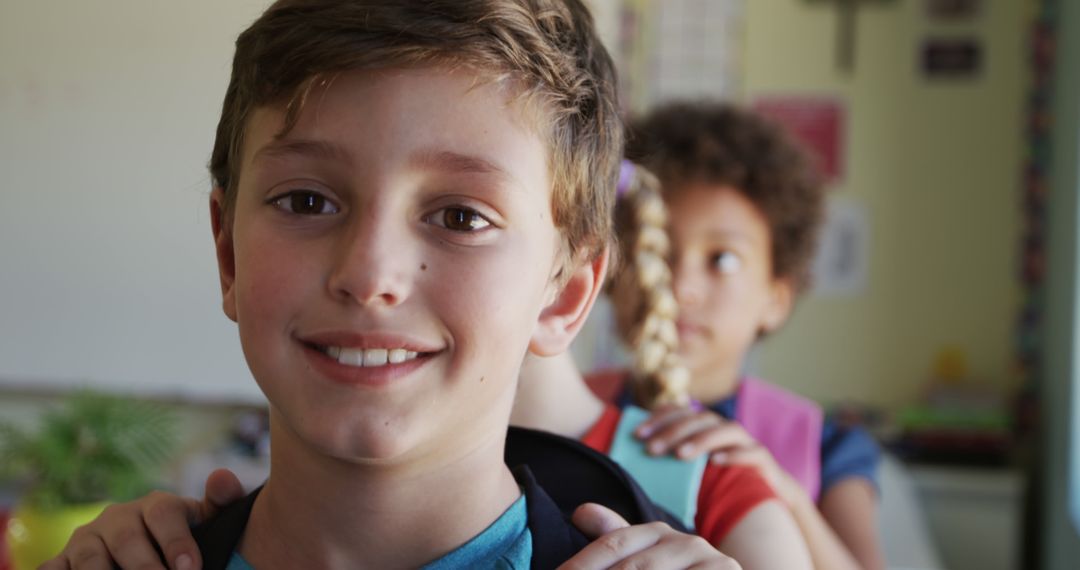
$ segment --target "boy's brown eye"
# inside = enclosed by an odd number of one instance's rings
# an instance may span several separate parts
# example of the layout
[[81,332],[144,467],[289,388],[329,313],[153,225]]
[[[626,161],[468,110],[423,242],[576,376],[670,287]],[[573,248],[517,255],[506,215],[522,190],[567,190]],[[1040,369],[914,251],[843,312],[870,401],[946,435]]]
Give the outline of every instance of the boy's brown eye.
[[280,208],[290,213],[302,215],[323,215],[336,213],[337,209],[335,205],[319,193],[308,191],[295,191],[274,200],[275,204]]
[[290,208],[294,213],[313,214],[322,212],[326,202],[324,198],[316,194],[304,193],[295,193],[290,198]]
[[489,221],[476,211],[471,209],[459,207],[451,207],[443,209],[441,224],[442,226],[454,231],[467,232],[481,230],[491,225]]

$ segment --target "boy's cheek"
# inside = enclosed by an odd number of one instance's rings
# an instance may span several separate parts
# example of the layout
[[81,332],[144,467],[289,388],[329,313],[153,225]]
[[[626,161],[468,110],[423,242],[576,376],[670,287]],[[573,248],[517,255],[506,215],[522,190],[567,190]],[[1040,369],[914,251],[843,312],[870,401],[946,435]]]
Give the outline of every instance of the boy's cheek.
[[298,300],[308,295],[305,291],[318,283],[302,262],[290,262],[285,258],[272,255],[258,255],[253,254],[238,254],[237,258],[236,275],[231,287],[223,295],[226,314],[235,321],[239,319],[249,319],[264,320],[296,304]]

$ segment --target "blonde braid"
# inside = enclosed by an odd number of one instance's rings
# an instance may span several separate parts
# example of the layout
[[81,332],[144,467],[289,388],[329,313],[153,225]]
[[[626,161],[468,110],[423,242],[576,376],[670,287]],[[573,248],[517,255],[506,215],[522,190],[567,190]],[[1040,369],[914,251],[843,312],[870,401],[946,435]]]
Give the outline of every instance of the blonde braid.
[[620,336],[634,350],[633,389],[636,402],[648,408],[664,404],[688,404],[689,374],[677,354],[678,336],[675,321],[678,309],[672,289],[672,275],[667,261],[670,245],[666,230],[667,210],[659,191],[659,182],[655,176],[643,168],[626,162],[620,182],[620,196],[615,207],[615,229],[620,246],[620,263],[609,285]]

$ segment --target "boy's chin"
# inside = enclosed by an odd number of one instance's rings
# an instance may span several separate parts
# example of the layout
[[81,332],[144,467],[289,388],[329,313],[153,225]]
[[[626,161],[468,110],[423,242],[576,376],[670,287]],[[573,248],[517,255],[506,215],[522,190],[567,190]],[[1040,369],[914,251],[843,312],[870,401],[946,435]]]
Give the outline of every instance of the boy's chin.
[[408,439],[395,434],[365,434],[347,437],[344,441],[337,437],[320,443],[319,438],[315,438],[314,444],[323,455],[334,458],[344,463],[360,466],[373,466],[392,465],[403,461],[416,450],[416,446],[411,444]]
[[315,421],[296,426],[292,431],[297,436],[292,443],[309,449],[317,454],[345,463],[359,465],[371,465],[392,464],[412,454],[422,438],[418,437],[403,426],[380,420],[369,422],[350,422],[346,425],[347,420],[334,421],[332,417],[324,417]]

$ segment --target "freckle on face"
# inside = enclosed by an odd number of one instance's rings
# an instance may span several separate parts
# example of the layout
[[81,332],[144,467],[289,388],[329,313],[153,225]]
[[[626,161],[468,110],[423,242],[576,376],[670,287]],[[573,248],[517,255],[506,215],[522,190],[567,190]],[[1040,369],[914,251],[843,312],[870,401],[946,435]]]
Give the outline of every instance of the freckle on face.
[[426,263],[422,263],[420,267],[420,268],[422,271],[426,271],[427,267],[427,265]]

